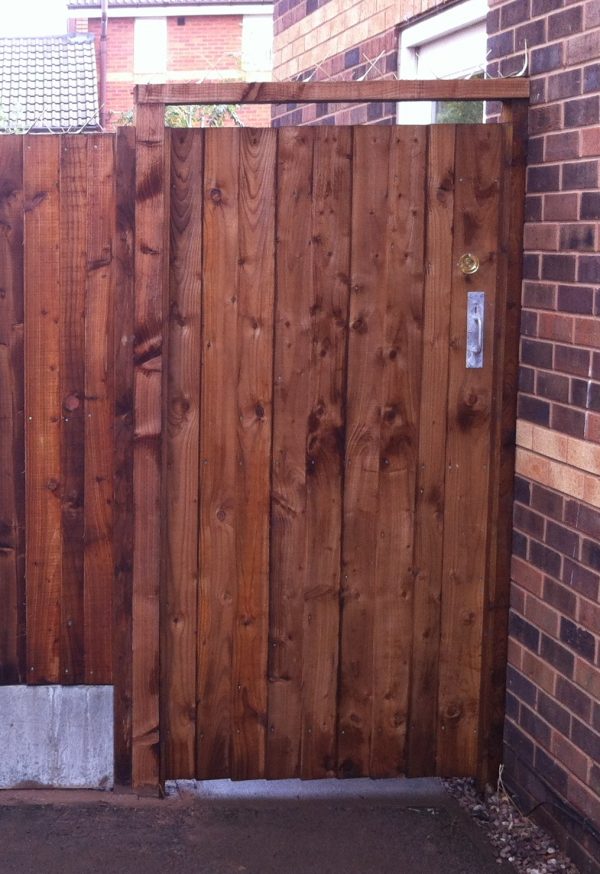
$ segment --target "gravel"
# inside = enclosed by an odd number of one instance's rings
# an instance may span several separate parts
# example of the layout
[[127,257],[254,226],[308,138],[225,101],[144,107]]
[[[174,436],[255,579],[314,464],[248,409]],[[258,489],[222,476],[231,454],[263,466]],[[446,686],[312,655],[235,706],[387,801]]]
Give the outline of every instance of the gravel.
[[442,781],[446,789],[472,817],[485,832],[496,853],[497,862],[507,861],[521,874],[555,874],[560,871],[569,874],[579,874],[578,870],[568,857],[559,851],[553,839],[530,819],[520,812],[504,788],[500,777],[496,791],[490,790],[483,795],[478,792],[472,779],[453,778]]

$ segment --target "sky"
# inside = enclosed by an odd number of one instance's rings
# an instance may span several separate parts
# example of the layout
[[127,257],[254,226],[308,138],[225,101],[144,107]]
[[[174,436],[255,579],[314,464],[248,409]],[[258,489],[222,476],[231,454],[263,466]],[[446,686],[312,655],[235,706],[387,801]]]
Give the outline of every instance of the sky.
[[66,0],[0,0],[0,36],[32,36],[53,35],[66,33],[67,25]]

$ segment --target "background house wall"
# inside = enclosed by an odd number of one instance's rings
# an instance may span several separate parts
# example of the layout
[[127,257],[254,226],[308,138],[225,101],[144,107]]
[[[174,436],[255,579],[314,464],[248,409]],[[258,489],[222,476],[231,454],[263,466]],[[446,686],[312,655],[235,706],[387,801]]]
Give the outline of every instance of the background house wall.
[[[107,55],[108,62],[107,85],[107,107],[112,125],[133,109],[133,86],[150,81],[162,82],[215,80],[268,80],[271,75],[271,5],[253,5],[245,14],[241,3],[230,15],[225,6],[215,14],[203,14],[211,10],[204,8],[202,15],[192,8],[184,15],[162,15],[158,8],[156,18],[138,17],[136,24],[135,10],[128,10],[130,17],[109,15]],[[99,53],[100,19],[98,14],[73,10],[69,28],[70,32],[89,32],[95,35],[97,55]],[[143,29],[150,21],[163,26],[164,46],[154,53],[154,65],[143,62],[152,58],[152,49],[148,51],[148,59],[140,58],[145,36]],[[239,111],[245,125],[270,125],[269,107],[249,106]]]
[[[520,796],[525,810],[533,810],[554,831],[582,871],[597,871],[600,860],[600,586],[600,204],[599,175],[600,7],[596,0],[492,0],[487,19],[489,76],[512,75],[524,67],[526,48],[532,87],[525,237],[521,363],[514,514],[514,544],[505,743],[505,780]],[[402,30],[436,11],[433,4],[398,4],[363,0],[349,6],[339,0],[279,0],[275,7],[274,73],[277,78],[357,78],[366,72],[369,58],[381,57],[368,77],[392,77],[398,66],[398,43]],[[388,105],[355,108],[289,106],[275,117],[275,124],[354,122],[392,123],[396,107]]]

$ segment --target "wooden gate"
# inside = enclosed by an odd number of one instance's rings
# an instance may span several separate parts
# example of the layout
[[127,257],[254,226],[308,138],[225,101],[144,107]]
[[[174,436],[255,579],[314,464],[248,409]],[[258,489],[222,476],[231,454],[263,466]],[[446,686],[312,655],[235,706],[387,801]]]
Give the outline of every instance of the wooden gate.
[[[503,126],[316,128],[270,130],[164,131],[155,105],[145,104],[138,120],[138,249],[150,253],[138,262],[139,328],[147,319],[150,348],[137,372],[137,431],[159,432],[162,408],[164,444],[162,486],[151,447],[137,446],[136,503],[140,507],[137,562],[147,562],[145,581],[162,587],[160,709],[162,778],[271,778],[479,772],[502,709],[492,677],[504,653],[507,541],[497,523],[499,504],[510,492],[511,405],[514,387],[517,269],[520,213],[511,130]],[[483,367],[466,369],[467,293],[484,291]],[[152,338],[161,305],[170,314],[160,379]],[[160,261],[162,227],[155,217],[170,214],[169,257]],[[157,185],[161,160],[170,184]],[[162,503],[162,529],[151,510]],[[499,547],[506,552],[497,575]]]
[[[169,778],[464,774],[492,777],[500,757],[502,731],[520,275],[527,81],[440,82],[294,83],[139,87],[137,128],[116,135],[1,137],[0,152],[0,683],[111,683],[115,690],[116,781],[143,789]],[[352,101],[420,99],[505,99],[502,126],[164,130],[165,103]],[[483,367],[466,368],[467,294],[485,293],[482,329]]]

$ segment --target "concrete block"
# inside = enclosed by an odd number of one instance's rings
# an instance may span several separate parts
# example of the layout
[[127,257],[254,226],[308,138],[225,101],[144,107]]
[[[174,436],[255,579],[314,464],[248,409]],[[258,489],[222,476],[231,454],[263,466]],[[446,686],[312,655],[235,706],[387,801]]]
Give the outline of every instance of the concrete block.
[[113,740],[113,686],[61,686],[0,686],[0,788],[111,788],[113,784],[114,763]]

